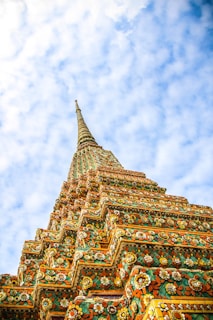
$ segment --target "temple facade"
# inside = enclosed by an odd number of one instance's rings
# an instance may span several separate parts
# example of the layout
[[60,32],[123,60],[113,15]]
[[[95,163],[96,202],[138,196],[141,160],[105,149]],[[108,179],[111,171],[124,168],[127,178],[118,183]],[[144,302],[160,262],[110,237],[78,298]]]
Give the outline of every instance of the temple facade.
[[47,229],[38,229],[34,240],[27,240],[24,244],[16,277],[5,273],[0,277],[0,320],[64,320],[77,319],[156,320],[202,320],[213,319],[213,210],[206,206],[191,204],[183,197],[166,194],[166,189],[150,179],[143,173],[124,169],[112,152],[103,149],[96,141],[86,124],[76,100],[76,108],[78,127],[78,139],[77,150],[73,157],[67,179],[63,184],[49,221]]

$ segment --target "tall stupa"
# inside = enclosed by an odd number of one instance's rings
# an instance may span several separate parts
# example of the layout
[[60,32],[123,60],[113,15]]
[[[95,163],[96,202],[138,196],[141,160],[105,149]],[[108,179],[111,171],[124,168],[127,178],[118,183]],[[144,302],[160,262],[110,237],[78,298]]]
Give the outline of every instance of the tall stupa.
[[143,173],[124,169],[112,152],[103,149],[96,141],[85,122],[76,100],[76,109],[78,128],[78,138],[77,149],[73,157],[67,179],[63,184],[50,217],[47,229],[38,229],[34,240],[25,241],[20,260],[17,275],[3,274],[0,279],[0,320],[69,320],[73,319],[126,320],[202,320],[213,319],[213,210],[207,206],[191,204],[183,197],[166,194],[166,189],[150,179]]

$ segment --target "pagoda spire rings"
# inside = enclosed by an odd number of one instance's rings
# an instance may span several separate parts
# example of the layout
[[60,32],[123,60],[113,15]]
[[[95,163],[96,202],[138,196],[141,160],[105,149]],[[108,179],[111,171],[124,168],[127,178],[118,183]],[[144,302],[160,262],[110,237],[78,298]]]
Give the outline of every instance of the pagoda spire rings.
[[85,122],[78,104],[77,100],[75,100],[76,108],[77,119],[78,125],[78,141],[77,148],[78,150],[85,146],[86,145],[98,146],[97,141],[96,143],[95,139],[88,128]]

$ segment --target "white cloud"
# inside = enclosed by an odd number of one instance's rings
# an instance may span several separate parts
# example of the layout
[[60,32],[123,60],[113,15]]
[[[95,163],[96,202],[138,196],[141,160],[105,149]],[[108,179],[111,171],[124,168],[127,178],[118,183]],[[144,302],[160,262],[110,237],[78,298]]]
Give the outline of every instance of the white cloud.
[[23,242],[27,239],[33,239],[37,227],[47,227],[50,212],[59,193],[62,181],[66,179],[71,158],[76,146],[77,132],[74,108],[74,101],[77,97],[87,123],[97,140],[104,148],[112,150],[123,165],[128,169],[143,171],[162,186],[168,188],[168,193],[189,197],[190,202],[212,205],[213,178],[211,165],[213,156],[213,151],[211,146],[213,121],[212,108],[212,49],[209,31],[212,26],[212,7],[201,2],[192,7],[191,1],[120,1],[116,0],[104,1],[33,0],[29,2],[8,0],[0,2],[0,35],[2,46],[0,54],[0,92],[1,96],[0,109],[0,125],[1,143],[0,147],[1,203],[0,238],[1,246],[1,272],[16,272]]

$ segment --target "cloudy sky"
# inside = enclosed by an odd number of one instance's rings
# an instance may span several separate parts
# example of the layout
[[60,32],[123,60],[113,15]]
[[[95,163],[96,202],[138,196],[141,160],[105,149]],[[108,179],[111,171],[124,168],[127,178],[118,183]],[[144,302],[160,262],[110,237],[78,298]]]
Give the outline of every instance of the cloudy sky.
[[0,37],[1,41],[0,58],[0,180],[1,187],[0,200],[0,273],[16,273],[24,240],[34,239],[37,227],[47,228],[50,214],[60,190],[62,183],[66,179],[72,156],[76,148],[77,131],[74,100],[77,98],[85,119],[97,142],[106,149],[112,150],[125,168],[143,172],[163,187],[167,187],[167,193],[184,196],[192,203],[213,206],[213,53],[213,8],[211,1],[167,0],[150,1],[146,0],[44,0],[0,0]]

